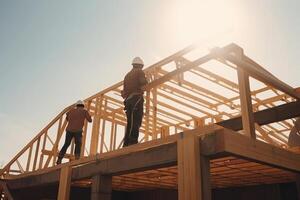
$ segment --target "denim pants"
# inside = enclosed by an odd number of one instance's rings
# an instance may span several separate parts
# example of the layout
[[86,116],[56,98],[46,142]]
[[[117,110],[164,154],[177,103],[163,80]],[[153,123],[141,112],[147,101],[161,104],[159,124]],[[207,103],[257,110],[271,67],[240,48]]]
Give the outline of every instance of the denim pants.
[[135,95],[129,99],[124,102],[125,106],[125,110],[127,119],[127,124],[126,129],[123,146],[127,146],[129,145],[138,143],[139,131],[139,129],[142,123],[143,113],[143,106],[144,100],[142,95]]
[[81,150],[82,138],[82,131],[74,132],[66,131],[65,143],[64,144],[60,152],[59,153],[59,158],[63,158],[67,150],[70,145],[73,138],[75,139],[75,155],[76,159],[80,157]]

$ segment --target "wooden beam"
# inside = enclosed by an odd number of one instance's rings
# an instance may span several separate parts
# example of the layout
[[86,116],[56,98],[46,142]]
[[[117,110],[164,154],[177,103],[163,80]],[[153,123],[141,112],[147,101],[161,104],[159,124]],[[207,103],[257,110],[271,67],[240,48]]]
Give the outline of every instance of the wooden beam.
[[92,131],[91,138],[90,151],[90,155],[96,155],[98,146],[99,138],[100,119],[101,108],[102,104],[102,95],[101,97],[97,97],[96,100],[95,109],[95,113],[93,121]]
[[72,168],[68,166],[61,168],[59,184],[58,199],[59,200],[69,200],[70,195],[71,181]]
[[92,177],[91,196],[91,200],[111,200],[112,196],[112,177],[108,175],[101,175],[99,174]]
[[66,108],[55,117],[51,122],[34,137],[19,153],[7,164],[4,168],[0,170],[0,174],[1,174],[5,173],[16,160],[22,155],[23,155],[26,150],[28,150],[28,148],[46,132],[48,131],[48,129],[56,123],[70,108],[72,108],[73,105]]
[[[10,190],[8,189],[10,188],[8,188],[6,183],[2,181],[0,181],[0,187],[2,187],[2,193],[3,191],[5,198],[3,199],[8,200],[14,200],[12,195],[11,194]],[[1,195],[1,191],[0,190],[0,195]],[[1,199],[1,196],[0,197]]]
[[293,88],[276,78],[272,75],[272,76],[268,73],[265,72],[265,70],[262,70],[254,63],[253,62],[249,63],[249,60],[245,61],[235,56],[228,53],[225,56],[224,54],[225,59],[239,66],[243,67],[250,75],[251,76],[262,82],[272,86],[281,91],[288,94],[293,97],[299,100],[300,98],[300,94],[296,93]]
[[253,112],[251,94],[249,80],[249,76],[244,70],[239,67],[237,69],[238,74],[238,78],[240,95],[241,111],[243,128],[247,135],[253,139],[255,139],[256,138],[254,122]]
[[186,65],[171,72],[170,72],[162,77],[159,78],[146,85],[143,89],[145,90],[149,90],[159,85],[164,83],[165,82],[170,80],[174,77],[175,77],[179,74],[189,70],[197,66],[207,62],[211,60],[212,59],[212,55],[210,54],[207,55],[202,57]]
[[200,157],[200,152],[199,139],[197,136],[188,134],[182,134],[183,138],[178,140],[177,144],[178,164],[178,194],[179,200],[201,200],[202,198],[201,180]]
[[217,133],[222,137],[219,137],[219,146],[223,146],[225,152],[241,157],[245,159],[251,160],[284,169],[300,173],[300,155],[272,145],[256,140],[249,140],[247,137],[227,129],[223,129],[225,130],[221,133]]
[[300,200],[300,174],[297,174],[296,177],[296,182],[297,194],[298,198],[296,199]]
[[212,198],[211,180],[210,167],[210,161],[209,157],[205,156],[202,154],[201,153],[200,160],[201,173],[201,177],[202,183],[201,181],[202,189],[202,200],[211,200]]
[[[294,118],[300,116],[300,101],[296,101],[296,102],[287,103],[282,105],[267,109],[263,110],[253,113],[254,117],[254,121],[259,125],[264,125],[289,119]],[[222,121],[217,123],[219,125],[223,127],[237,131],[242,129],[242,118],[240,117],[236,117],[231,119]]]
[[[160,139],[148,142],[148,144],[144,143],[135,145],[111,152],[103,154],[99,157],[95,158],[88,164],[82,165],[73,169],[72,172],[72,180],[78,180],[91,177],[97,174],[109,174],[113,175],[118,174],[123,174],[138,171],[142,171],[147,169],[151,169],[168,166],[175,165],[177,161],[177,146],[175,142],[179,135],[174,135],[164,139]],[[59,182],[60,172],[56,165],[53,170],[47,168],[44,173],[34,174],[20,178],[8,181],[8,184],[11,189],[17,189],[47,184]],[[160,146],[149,147],[149,144],[154,144]],[[80,161],[78,162],[74,161],[74,163],[80,163]],[[68,166],[69,163],[63,165]]]

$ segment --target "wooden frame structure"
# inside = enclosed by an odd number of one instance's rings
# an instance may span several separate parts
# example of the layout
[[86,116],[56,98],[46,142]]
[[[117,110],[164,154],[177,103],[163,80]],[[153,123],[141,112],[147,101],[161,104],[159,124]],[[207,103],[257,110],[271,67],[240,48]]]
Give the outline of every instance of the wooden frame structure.
[[[110,199],[109,191],[116,185],[116,180],[121,180],[125,177],[111,177],[116,174],[132,172],[150,168],[169,167],[177,164],[176,189],[178,182],[179,199],[210,199],[209,192],[210,188],[209,171],[214,163],[210,158],[222,155],[236,156],[252,160],[296,172],[300,171],[299,160],[294,161],[287,159],[287,164],[280,163],[285,156],[291,157],[293,153],[287,152],[281,148],[288,148],[287,142],[288,134],[293,126],[293,118],[300,116],[300,95],[292,88],[275,77],[244,54],[243,49],[233,43],[222,48],[216,48],[199,58],[199,48],[192,46],[188,47],[145,69],[145,73],[150,82],[145,88],[145,114],[141,130],[140,144],[135,147],[121,148],[126,123],[121,95],[122,81],[86,99],[86,107],[93,117],[92,125],[85,124],[83,133],[82,156],[80,160],[54,167],[67,123],[64,116],[73,104],[62,111],[0,171],[0,176],[7,181],[10,189],[22,188],[25,182],[19,181],[27,178],[32,186],[41,183],[57,182],[61,175],[60,186],[59,199],[68,199],[70,184],[73,180],[91,178],[95,199],[102,195],[104,199]],[[118,163],[125,159],[127,154],[134,152],[136,159],[145,151],[156,152],[155,148],[159,149],[162,157],[169,162],[152,157],[145,163],[136,162],[125,169],[118,169]],[[272,148],[281,153],[278,159],[274,158],[262,157],[256,154],[259,150],[252,149],[253,152],[235,146],[228,141],[236,137],[251,148],[255,144],[262,145],[261,150]],[[214,139],[201,138],[206,133],[210,135],[214,133]],[[94,169],[93,162],[100,166],[103,159],[106,160],[101,168]],[[73,159],[71,152],[64,157],[69,160]],[[117,167],[114,172],[106,166]],[[295,180],[295,175],[289,175],[290,180]],[[74,144],[71,145],[70,152],[74,151]],[[224,128],[234,130],[235,134]],[[268,156],[277,156],[272,154],[273,149]],[[100,189],[107,184],[108,188]],[[211,147],[206,145],[212,141]],[[219,187],[223,184],[213,184]],[[210,151],[214,153],[204,153]]]

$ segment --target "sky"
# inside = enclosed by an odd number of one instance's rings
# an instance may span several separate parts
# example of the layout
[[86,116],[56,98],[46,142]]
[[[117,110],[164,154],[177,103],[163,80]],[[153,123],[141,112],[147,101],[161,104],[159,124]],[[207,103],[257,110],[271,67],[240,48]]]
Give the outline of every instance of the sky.
[[299,39],[300,31],[300,1],[296,0],[180,0],[91,0],[87,1],[75,0],[25,0],[0,0],[0,142],[0,167],[5,164],[64,108],[79,99],[84,99],[115,83],[120,81],[131,67],[130,63],[133,57],[138,56],[143,57],[146,67],[191,44],[196,43],[209,47],[229,44],[233,42],[244,48],[245,53],[279,78],[293,87],[300,86],[299,76],[300,72],[300,43]]

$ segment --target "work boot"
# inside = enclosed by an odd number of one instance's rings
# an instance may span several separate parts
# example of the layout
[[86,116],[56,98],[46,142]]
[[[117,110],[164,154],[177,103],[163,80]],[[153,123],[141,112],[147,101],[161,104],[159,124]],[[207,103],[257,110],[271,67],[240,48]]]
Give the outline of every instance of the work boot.
[[59,156],[56,162],[57,165],[61,164],[62,160],[61,156],[60,158]]
[[126,138],[124,138],[123,147],[127,147],[128,145],[128,139]]

